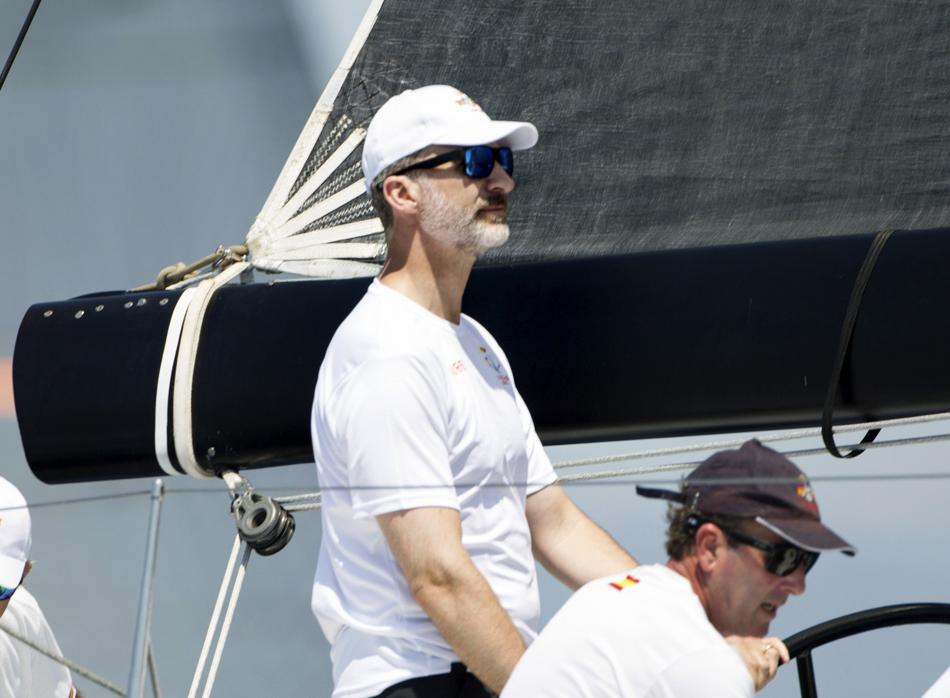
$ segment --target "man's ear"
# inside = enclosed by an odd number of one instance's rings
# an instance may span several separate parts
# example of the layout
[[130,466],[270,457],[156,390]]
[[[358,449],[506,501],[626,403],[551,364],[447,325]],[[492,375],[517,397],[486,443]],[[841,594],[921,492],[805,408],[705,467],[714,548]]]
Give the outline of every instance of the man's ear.
[[25,564],[24,571],[22,579],[25,579],[32,569],[33,564],[31,563],[33,562],[28,560]]
[[719,527],[706,521],[696,530],[694,542],[695,553],[700,569],[707,573],[711,572],[721,560],[727,543],[725,535]]
[[417,215],[420,195],[420,186],[409,177],[402,175],[393,175],[385,179],[382,185],[382,193],[395,215]]

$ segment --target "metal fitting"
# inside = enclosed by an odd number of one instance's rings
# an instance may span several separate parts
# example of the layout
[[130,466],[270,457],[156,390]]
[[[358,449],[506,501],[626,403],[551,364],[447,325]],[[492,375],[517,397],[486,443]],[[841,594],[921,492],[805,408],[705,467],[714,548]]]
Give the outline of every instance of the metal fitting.
[[232,505],[232,510],[240,537],[253,549],[261,555],[268,556],[277,553],[285,547],[292,537],[295,530],[295,521],[291,513],[287,511],[271,497],[255,493],[253,490],[247,489],[235,496]]

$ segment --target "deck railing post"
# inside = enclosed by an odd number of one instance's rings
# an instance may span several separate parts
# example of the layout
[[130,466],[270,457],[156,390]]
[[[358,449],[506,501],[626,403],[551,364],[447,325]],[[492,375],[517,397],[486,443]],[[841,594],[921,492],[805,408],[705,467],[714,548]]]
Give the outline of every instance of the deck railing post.
[[160,515],[164,489],[164,485],[162,479],[156,479],[152,488],[150,514],[146,550],[137,621],[127,695],[131,698],[143,698],[144,686],[150,642],[150,630],[152,589],[157,551]]

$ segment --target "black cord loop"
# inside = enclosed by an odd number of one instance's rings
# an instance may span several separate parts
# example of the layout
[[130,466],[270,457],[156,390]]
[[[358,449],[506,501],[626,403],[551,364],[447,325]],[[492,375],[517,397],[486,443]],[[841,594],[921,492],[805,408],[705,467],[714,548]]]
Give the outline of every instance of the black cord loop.
[[876,234],[855,280],[841,332],[838,350],[831,376],[822,414],[822,439],[826,448],[831,455],[837,458],[854,458],[865,451],[861,446],[873,442],[880,432],[879,428],[869,430],[861,440],[859,446],[844,454],[840,451],[835,443],[832,426],[834,409],[840,389],[841,374],[849,352],[856,322],[860,309],[864,292],[883,248],[894,230],[886,229]]

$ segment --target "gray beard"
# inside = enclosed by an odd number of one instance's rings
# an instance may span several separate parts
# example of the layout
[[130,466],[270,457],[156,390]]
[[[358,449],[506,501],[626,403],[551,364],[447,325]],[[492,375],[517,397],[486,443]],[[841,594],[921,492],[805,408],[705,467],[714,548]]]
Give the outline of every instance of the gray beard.
[[475,219],[477,209],[454,206],[440,190],[425,179],[421,178],[417,181],[423,190],[425,195],[420,204],[420,225],[423,232],[443,243],[478,256],[490,249],[504,244],[509,236],[509,226],[505,223],[492,223]]

